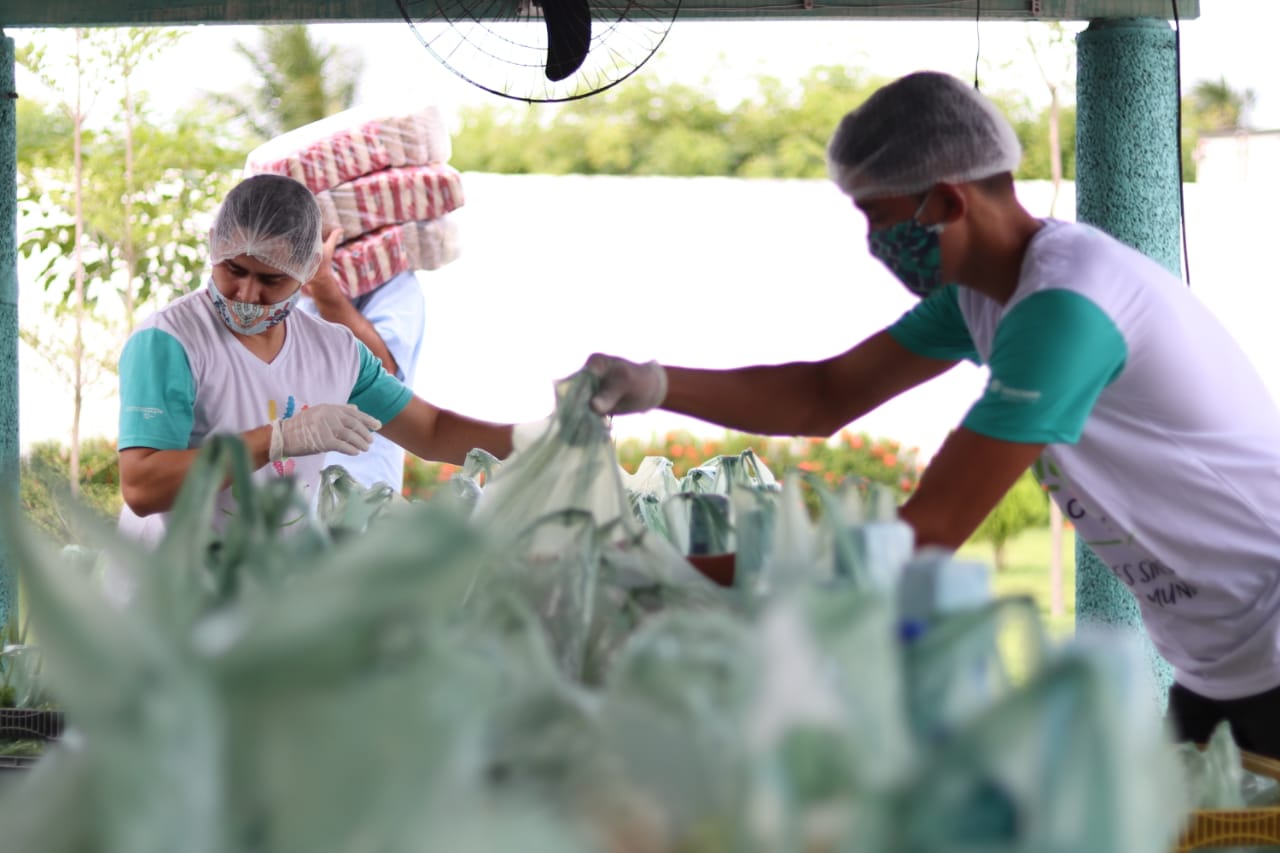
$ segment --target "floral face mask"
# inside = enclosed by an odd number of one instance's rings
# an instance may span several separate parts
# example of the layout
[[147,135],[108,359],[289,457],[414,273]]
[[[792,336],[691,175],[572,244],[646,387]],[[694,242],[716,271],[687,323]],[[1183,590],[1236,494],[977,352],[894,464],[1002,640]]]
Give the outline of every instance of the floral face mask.
[[922,225],[917,220],[928,199],[927,194],[911,218],[884,229],[870,232],[868,236],[869,250],[872,256],[880,260],[911,293],[923,299],[942,287],[941,272],[941,257],[939,236],[945,228],[944,224]]
[[266,305],[230,300],[223,296],[212,279],[207,283],[214,304],[225,325],[233,332],[243,335],[258,335],[283,322],[297,303],[301,294],[301,288],[296,289],[287,299],[277,303]]

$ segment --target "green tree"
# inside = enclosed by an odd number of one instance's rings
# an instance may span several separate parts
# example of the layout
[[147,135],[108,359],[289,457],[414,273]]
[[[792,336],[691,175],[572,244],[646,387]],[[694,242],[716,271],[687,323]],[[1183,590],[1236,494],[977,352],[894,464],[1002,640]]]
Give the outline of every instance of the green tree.
[[1026,471],[1015,483],[977,529],[971,538],[974,541],[991,543],[993,550],[993,560],[997,573],[1005,568],[1005,547],[1009,540],[1028,529],[1046,525],[1049,521],[1049,499],[1030,471]]
[[705,175],[755,177],[816,178],[826,176],[825,153],[827,141],[843,114],[866,98],[881,82],[840,66],[815,67],[792,88],[768,76],[757,78],[757,92],[730,109],[722,106],[700,85],[661,82],[651,75],[640,75],[601,95],[555,107],[531,108],[499,107],[488,104],[461,110],[461,127],[455,138],[454,164],[463,171],[558,174]]
[[[243,161],[244,149],[224,148],[222,129],[198,112],[180,113],[168,126],[159,126],[145,111],[145,97],[135,86],[139,69],[178,40],[175,34],[159,30],[76,30],[72,49],[58,52],[61,64],[30,45],[18,54],[22,67],[44,85],[53,102],[23,98],[24,129],[18,139],[20,252],[36,266],[36,282],[54,298],[54,309],[23,329],[24,340],[52,364],[69,384],[73,398],[70,472],[78,471],[80,409],[84,394],[114,367],[114,353],[140,305],[194,287],[201,266],[207,223],[198,222],[222,193],[233,166]],[[68,323],[73,327],[69,337],[61,328]]]
[[1201,80],[1194,85],[1189,100],[1190,114],[1197,127],[1203,131],[1228,131],[1246,128],[1249,114],[1256,102],[1256,93],[1251,89],[1237,90],[1230,85],[1223,76],[1216,80]]
[[1197,162],[1196,155],[1201,135],[1207,133],[1218,133],[1247,129],[1250,111],[1256,102],[1256,93],[1251,89],[1237,89],[1231,86],[1223,76],[1215,80],[1201,80],[1194,84],[1189,95],[1182,99],[1182,166],[1186,180],[1195,180]]
[[[70,449],[55,441],[33,443],[21,460],[20,488],[25,517],[59,544],[77,544],[82,541],[73,519],[65,510],[64,498],[70,478]],[[100,438],[85,439],[79,458],[79,477],[73,478],[82,485],[79,502],[106,520],[112,520],[119,514],[122,504],[119,486],[118,459],[114,442]]]
[[257,89],[247,96],[218,93],[211,96],[215,102],[233,110],[259,140],[269,139],[350,107],[353,103],[362,64],[358,56],[339,46],[322,44],[306,25],[278,25],[259,27],[257,44],[235,43],[233,50],[250,64],[254,78],[260,82]]

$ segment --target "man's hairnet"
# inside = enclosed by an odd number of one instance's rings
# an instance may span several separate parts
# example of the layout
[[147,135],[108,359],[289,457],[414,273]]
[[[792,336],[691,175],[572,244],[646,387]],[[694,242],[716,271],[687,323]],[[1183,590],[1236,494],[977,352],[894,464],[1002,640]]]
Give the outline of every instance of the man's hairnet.
[[893,195],[911,195],[923,192],[938,182],[963,183],[1014,170],[1021,159],[1021,147],[1012,127],[995,106],[972,86],[952,76],[934,72],[920,72],[905,76],[883,87],[842,119],[827,148],[829,174],[843,191],[857,201]]
[[248,178],[232,189],[221,204],[210,233],[210,254],[213,265],[242,254],[248,255],[305,284],[315,273],[322,257],[321,216],[319,206],[311,192],[301,183],[285,176],[265,174]]

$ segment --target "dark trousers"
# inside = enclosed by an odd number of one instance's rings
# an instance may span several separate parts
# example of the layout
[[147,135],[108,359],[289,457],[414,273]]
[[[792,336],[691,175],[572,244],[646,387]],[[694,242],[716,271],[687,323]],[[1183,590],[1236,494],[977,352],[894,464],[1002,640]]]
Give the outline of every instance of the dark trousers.
[[1206,744],[1217,724],[1225,720],[1230,724],[1233,736],[1240,749],[1280,760],[1280,687],[1253,696],[1230,700],[1214,700],[1197,694],[1175,682],[1169,693],[1169,713],[1178,740]]

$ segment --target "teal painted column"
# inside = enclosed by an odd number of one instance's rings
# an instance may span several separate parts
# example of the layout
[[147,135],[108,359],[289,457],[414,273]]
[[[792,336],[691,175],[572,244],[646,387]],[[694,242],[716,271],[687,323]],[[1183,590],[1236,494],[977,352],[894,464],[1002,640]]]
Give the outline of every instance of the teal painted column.
[[[16,217],[17,195],[16,172],[16,110],[15,43],[0,30],[0,487],[16,502],[19,495],[18,372],[18,298],[16,258]],[[14,571],[4,541],[0,537],[0,626],[4,625],[9,614],[17,611],[17,588]]]
[[[1180,275],[1180,203],[1176,123],[1178,102],[1174,32],[1166,21],[1143,18],[1094,20],[1077,38],[1077,135],[1076,166],[1077,219],[1105,230]],[[1087,546],[1076,541],[1076,627],[1116,626],[1142,633],[1139,609],[1131,593]],[[1147,640],[1146,646],[1161,687],[1159,701],[1164,704],[1173,673]]]

